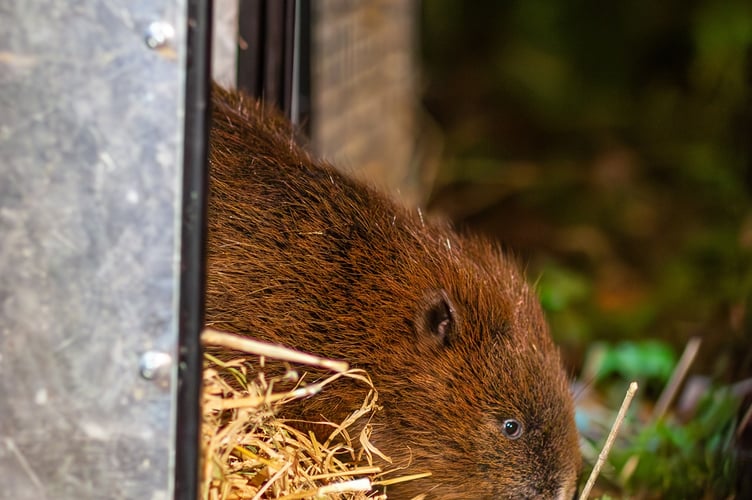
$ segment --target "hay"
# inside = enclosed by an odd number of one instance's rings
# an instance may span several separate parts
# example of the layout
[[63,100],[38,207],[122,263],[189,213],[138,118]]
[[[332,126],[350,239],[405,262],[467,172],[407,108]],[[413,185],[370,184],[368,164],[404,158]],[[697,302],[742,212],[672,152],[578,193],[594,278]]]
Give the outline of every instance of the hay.
[[[331,498],[353,500],[387,498],[372,491],[374,484],[387,484],[412,478],[383,479],[383,471],[373,463],[374,454],[389,462],[383,454],[370,443],[370,418],[378,409],[378,395],[366,373],[328,360],[305,358],[314,365],[345,370],[334,373],[323,380],[308,385],[289,364],[283,374],[267,377],[265,370],[267,352],[262,342],[260,346],[244,345],[239,347],[252,351],[250,355],[234,351],[234,359],[221,360],[209,354],[205,354],[202,436],[203,469],[202,500],[221,500],[269,498],[289,500],[308,498]],[[331,427],[332,431],[324,442],[319,442],[312,432],[304,433],[276,416],[283,405],[300,398],[313,396],[341,378],[354,379],[368,389],[362,405],[342,423],[316,422]],[[204,343],[230,350],[239,348],[237,336],[207,330],[201,338]],[[274,353],[275,359],[300,359],[297,352],[283,349],[282,354]],[[356,437],[349,434],[356,425],[363,430]],[[294,388],[281,390],[277,388],[294,383]]]

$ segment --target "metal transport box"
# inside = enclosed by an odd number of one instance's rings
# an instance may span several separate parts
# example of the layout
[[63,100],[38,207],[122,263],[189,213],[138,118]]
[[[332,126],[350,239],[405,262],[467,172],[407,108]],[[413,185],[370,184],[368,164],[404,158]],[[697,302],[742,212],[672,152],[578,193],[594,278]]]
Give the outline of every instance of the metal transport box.
[[0,226],[0,499],[97,499],[120,498],[151,500],[172,498],[174,489],[179,303],[185,119],[187,0],[6,0],[0,3]]

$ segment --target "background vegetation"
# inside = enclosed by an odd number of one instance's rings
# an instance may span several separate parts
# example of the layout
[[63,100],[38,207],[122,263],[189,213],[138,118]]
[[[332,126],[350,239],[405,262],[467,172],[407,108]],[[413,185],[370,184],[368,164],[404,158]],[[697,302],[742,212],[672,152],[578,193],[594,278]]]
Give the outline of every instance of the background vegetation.
[[[597,442],[602,433],[594,432],[596,416],[588,400],[615,410],[628,380],[641,381],[639,403],[632,412],[633,424],[614,452],[604,486],[616,497],[626,492],[647,497],[698,498],[750,497],[750,425],[738,425],[749,405],[749,380],[752,375],[752,97],[752,4],[747,0],[634,1],[618,2],[534,0],[494,1],[431,0],[423,2],[422,27],[424,106],[444,134],[444,153],[431,207],[465,226],[494,235],[520,255],[537,287],[572,373],[580,376],[582,396],[578,418],[585,437]],[[700,336],[702,345],[681,398],[689,407],[672,406],[666,418],[651,418],[652,407],[667,382],[688,339]],[[704,388],[687,404],[687,389]]]

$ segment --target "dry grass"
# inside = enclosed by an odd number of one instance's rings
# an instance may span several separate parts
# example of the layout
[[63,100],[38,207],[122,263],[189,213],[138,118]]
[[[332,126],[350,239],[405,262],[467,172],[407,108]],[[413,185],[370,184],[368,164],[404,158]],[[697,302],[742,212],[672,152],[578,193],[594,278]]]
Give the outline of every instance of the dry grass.
[[[374,465],[374,454],[389,462],[370,442],[370,418],[378,409],[378,395],[366,373],[361,370],[347,369],[347,365],[318,358],[303,358],[312,364],[341,370],[316,383],[302,384],[303,379],[289,364],[284,374],[267,378],[265,367],[269,344],[239,345],[240,337],[207,330],[202,338],[203,342],[235,353],[233,359],[221,360],[207,354],[205,358],[202,432],[203,470],[202,499],[221,500],[271,498],[289,500],[307,498],[332,498],[353,500],[387,498],[372,491],[374,485],[412,479],[408,477],[384,480],[381,468]],[[281,407],[296,399],[313,396],[345,377],[353,379],[368,389],[362,405],[342,423],[317,422],[332,428],[328,436],[322,443],[311,433],[302,432],[277,416]],[[296,351],[271,351],[275,359],[301,359]],[[358,435],[350,436],[354,427],[362,428]],[[278,389],[291,383],[294,389]],[[237,348],[252,351],[240,354]]]

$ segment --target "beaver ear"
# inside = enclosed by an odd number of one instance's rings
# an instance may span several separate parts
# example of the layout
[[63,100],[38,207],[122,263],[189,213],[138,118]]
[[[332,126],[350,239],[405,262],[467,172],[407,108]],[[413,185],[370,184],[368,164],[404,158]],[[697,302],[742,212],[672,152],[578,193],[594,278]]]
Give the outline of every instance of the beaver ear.
[[421,305],[416,321],[416,328],[419,335],[431,337],[435,341],[445,346],[450,344],[456,332],[456,316],[455,309],[444,290],[433,290],[427,294]]

